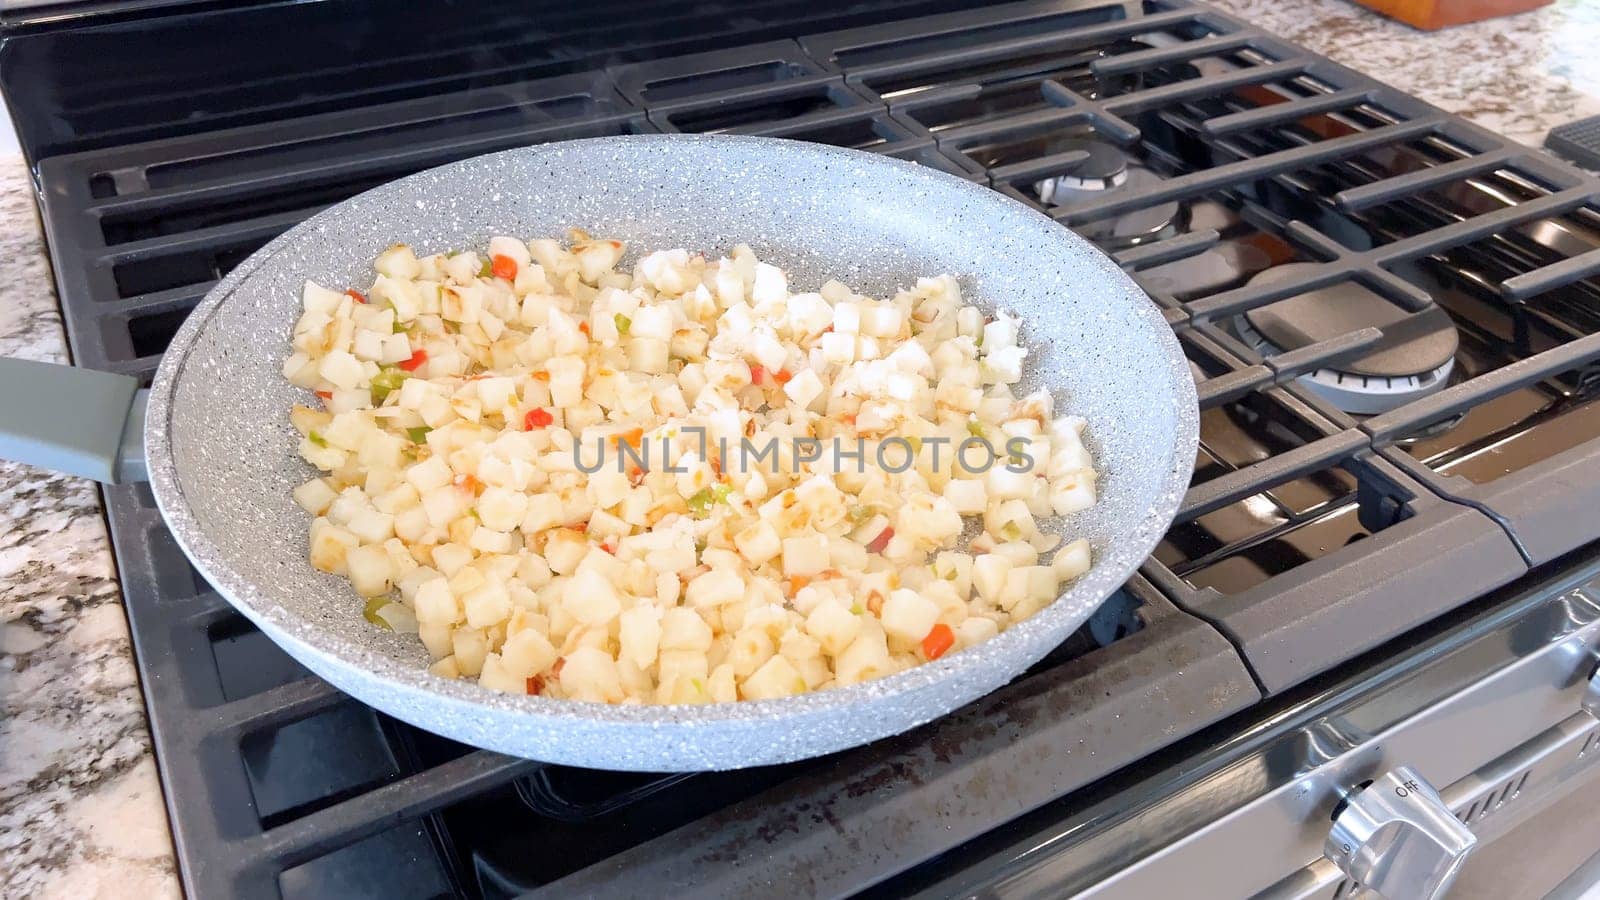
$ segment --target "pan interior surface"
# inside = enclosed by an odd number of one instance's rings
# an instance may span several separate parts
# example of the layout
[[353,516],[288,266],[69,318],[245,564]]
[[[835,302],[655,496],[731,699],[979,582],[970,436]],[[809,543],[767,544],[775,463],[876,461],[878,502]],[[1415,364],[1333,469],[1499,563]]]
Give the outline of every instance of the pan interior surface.
[[[363,194],[316,216],[274,241],[218,285],[181,329],[155,381],[146,434],[156,498],[180,544],[223,595],[310,669],[380,711],[470,744],[554,762],[606,768],[658,771],[733,768],[813,756],[905,730],[995,689],[1061,642],[1137,567],[1166,528],[1187,485],[1195,448],[1196,396],[1179,347],[1152,303],[1111,261],[1055,222],[985,188],[904,162],[812,144],[766,139],[672,135],[592,139],[513,150],[425,172]],[[1083,415],[1100,478],[1098,504],[1053,525],[1091,542],[1095,563],[1054,605],[984,644],[880,681],[781,700],[689,707],[616,707],[502,694],[431,675],[419,640],[373,629],[346,580],[314,571],[306,560],[308,515],[292,501],[291,490],[317,473],[299,458],[286,410],[309,397],[279,374],[305,279],[338,289],[370,284],[372,258],[396,241],[422,253],[482,247],[493,234],[559,238],[572,226],[630,242],[624,269],[643,252],[678,247],[720,255],[742,241],[786,272],[795,293],[836,277],[869,296],[886,297],[922,276],[953,274],[968,302],[1020,314],[1029,355],[1020,389],[1049,388],[1060,412]]]

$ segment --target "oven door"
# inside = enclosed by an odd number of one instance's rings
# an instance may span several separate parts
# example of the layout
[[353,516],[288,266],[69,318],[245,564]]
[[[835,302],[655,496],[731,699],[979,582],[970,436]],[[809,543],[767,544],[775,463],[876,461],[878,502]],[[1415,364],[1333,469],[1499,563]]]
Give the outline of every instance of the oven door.
[[[1058,804],[1055,818],[972,854],[955,873],[929,880],[925,896],[1148,898],[1341,898],[1378,895],[1393,900],[1440,897],[1509,898],[1543,896],[1600,849],[1600,828],[1570,828],[1573,819],[1600,820],[1590,799],[1600,794],[1600,721],[1590,683],[1600,649],[1600,554],[1591,546],[1583,558],[1479,603],[1413,644],[1405,638],[1342,670],[1335,680],[1236,727],[1227,737],[1083,808]],[[1506,858],[1539,875],[1518,876]]]

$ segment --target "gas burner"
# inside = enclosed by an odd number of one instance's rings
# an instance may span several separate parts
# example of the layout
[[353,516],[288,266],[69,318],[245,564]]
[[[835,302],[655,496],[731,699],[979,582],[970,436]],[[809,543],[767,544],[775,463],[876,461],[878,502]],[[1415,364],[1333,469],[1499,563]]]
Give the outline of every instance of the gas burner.
[[1214,246],[1187,257],[1140,271],[1135,279],[1149,292],[1167,294],[1180,301],[1201,297],[1227,289],[1243,282],[1249,273],[1262,271],[1270,265],[1270,258],[1266,252],[1250,244],[1238,241],[1221,241]]
[[[1385,335],[1368,356],[1301,376],[1300,382],[1341,410],[1357,415],[1376,415],[1445,388],[1454,369],[1459,337],[1449,316],[1438,306],[1410,314],[1356,282],[1346,282],[1297,295],[1246,313],[1233,321],[1242,340],[1264,355],[1289,351],[1367,327],[1380,327]],[[1263,271],[1250,280],[1251,284],[1271,284],[1313,267],[1310,263],[1290,263]]]
[[1067,143],[1063,151],[1080,150],[1088,154],[1088,158],[1077,164],[1067,173],[1041,181],[1036,185],[1040,198],[1047,203],[1064,202],[1058,195],[1065,191],[1075,196],[1081,193],[1096,193],[1121,186],[1127,181],[1129,165],[1126,155],[1119,148],[1099,141],[1084,140]]
[[[1130,161],[1121,149],[1101,141],[1084,140],[1067,143],[1062,150],[1083,150],[1089,157],[1066,173],[1036,182],[1034,189],[1041,202],[1066,209],[1101,198],[1108,192],[1124,189],[1131,190],[1161,181],[1161,177],[1139,163]],[[1108,218],[1075,226],[1076,231],[1106,249],[1116,250],[1174,236],[1182,208],[1177,201],[1170,201]]]

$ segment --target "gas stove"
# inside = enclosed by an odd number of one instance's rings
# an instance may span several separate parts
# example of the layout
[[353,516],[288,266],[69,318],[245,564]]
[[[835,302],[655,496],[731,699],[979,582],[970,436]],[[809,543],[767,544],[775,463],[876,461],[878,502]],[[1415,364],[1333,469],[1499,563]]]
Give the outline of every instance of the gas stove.
[[[308,214],[386,180],[479,153],[580,136],[681,131],[753,134],[831,143],[908,160],[992,187],[1080,232],[1133,274],[1163,310],[1191,361],[1203,416],[1194,478],[1174,525],[1144,567],[1077,635],[1008,687],[913,732],[819,760],[733,773],[638,775],[555,767],[466,748],[374,712],[310,676],[243,620],[189,567],[141,485],[104,493],[184,882],[193,896],[864,895],[1346,897],[1372,888],[1398,900],[1459,872],[1457,895],[1468,896],[1484,866],[1513,867],[1497,849],[1565,795],[1592,796],[1600,736],[1588,688],[1600,627],[1600,181],[1190,0],[1035,0],[976,8],[951,0],[866,0],[835,10],[805,2],[598,4],[543,13],[512,3],[422,6],[402,19],[367,3],[150,3],[1,12],[0,79],[33,168],[75,362],[149,379],[184,316],[230,267]],[[1573,869],[1600,845],[1557,851],[1553,840],[1526,883]]]

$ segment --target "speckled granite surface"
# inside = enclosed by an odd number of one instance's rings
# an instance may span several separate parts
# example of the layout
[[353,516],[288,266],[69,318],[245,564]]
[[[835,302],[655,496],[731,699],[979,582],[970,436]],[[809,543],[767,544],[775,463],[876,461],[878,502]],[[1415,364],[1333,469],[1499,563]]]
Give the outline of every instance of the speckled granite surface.
[[1215,5],[1267,30],[1516,140],[1538,146],[1551,126],[1600,113],[1600,4],[1590,0],[1562,0],[1533,12],[1430,32],[1419,31],[1344,0],[1210,0]]
[[[0,897],[136,897],[149,900],[179,894],[170,840],[97,493],[91,484],[0,463],[0,861]],[[1499,132],[1536,145],[1547,128],[1600,109],[1600,3],[1565,0],[1535,13],[1434,33],[1421,33],[1340,0],[1218,0],[1218,5],[1273,31]],[[19,159],[0,160],[0,355],[64,360],[64,344],[29,188]]]
[[[98,493],[92,483],[0,462],[0,861],[0,897],[167,897],[179,894],[170,838]],[[65,362],[65,344],[26,172],[19,157],[0,159],[0,356]]]

